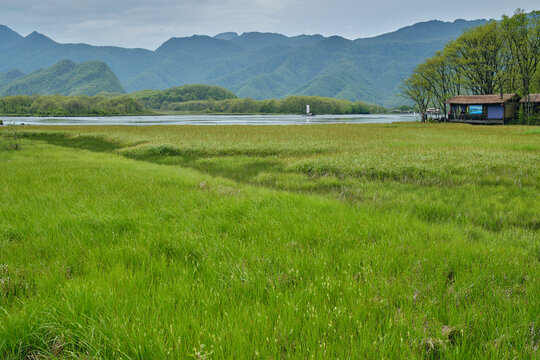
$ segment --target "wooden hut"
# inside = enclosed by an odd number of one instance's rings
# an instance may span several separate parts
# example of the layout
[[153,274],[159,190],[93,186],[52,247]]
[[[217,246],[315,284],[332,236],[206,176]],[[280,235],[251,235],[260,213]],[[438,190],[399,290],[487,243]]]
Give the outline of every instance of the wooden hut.
[[450,110],[448,116],[448,120],[452,122],[460,122],[476,124],[503,124],[515,117],[518,106],[519,96],[515,94],[498,94],[496,95],[460,95],[446,101],[450,106]]
[[537,94],[530,94],[529,96],[529,100],[526,96],[521,99],[520,102],[520,106],[524,106],[525,103],[529,101],[531,103],[531,108],[534,113],[540,113],[540,93],[535,93]]

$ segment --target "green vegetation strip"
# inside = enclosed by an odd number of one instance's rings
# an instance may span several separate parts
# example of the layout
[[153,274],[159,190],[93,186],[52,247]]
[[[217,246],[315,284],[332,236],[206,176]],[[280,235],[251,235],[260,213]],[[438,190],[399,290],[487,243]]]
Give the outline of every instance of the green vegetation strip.
[[19,116],[88,116],[97,115],[104,116],[127,115],[155,115],[167,113],[236,114],[304,114],[306,110],[306,105],[310,104],[312,113],[321,114],[363,114],[388,112],[387,108],[360,102],[313,96],[291,96],[284,99],[272,99],[259,101],[248,98],[239,99],[231,91],[217,86],[199,85],[186,85],[165,90],[146,90],[123,95],[116,93],[104,93],[94,96],[32,95],[34,96],[23,95],[0,97],[0,114]]
[[539,133],[530,127],[476,127],[456,125],[399,124],[358,126],[245,127],[54,127],[25,127],[15,140],[13,130],[1,128],[1,141],[17,142],[19,151],[7,146],[0,154],[0,355],[1,359],[56,358],[156,359],[193,357],[198,358],[537,358],[540,341],[540,203]]

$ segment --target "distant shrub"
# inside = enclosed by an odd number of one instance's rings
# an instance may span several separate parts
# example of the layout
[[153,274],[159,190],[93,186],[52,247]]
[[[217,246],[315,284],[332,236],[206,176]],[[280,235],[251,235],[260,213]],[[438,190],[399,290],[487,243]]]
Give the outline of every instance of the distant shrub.
[[177,156],[181,154],[180,150],[176,148],[171,145],[167,145],[166,144],[162,145],[146,148],[143,150],[142,155],[149,156],[155,155],[164,156]]

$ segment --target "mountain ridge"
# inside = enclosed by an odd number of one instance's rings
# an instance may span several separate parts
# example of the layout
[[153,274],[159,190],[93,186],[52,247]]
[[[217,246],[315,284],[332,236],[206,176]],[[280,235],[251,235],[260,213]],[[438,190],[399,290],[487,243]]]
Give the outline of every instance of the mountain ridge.
[[416,65],[443,47],[446,42],[459,36],[463,30],[487,22],[483,19],[470,21],[458,19],[452,22],[434,20],[422,22],[374,37],[351,40],[340,36],[300,35],[290,37],[276,33],[248,32],[240,34],[232,32],[218,34],[214,36],[196,35],[189,37],[171,37],[155,50],[138,49],[80,44],[61,44],[42,34],[35,32],[23,37],[5,26],[0,26],[0,47],[4,55],[0,58],[0,74],[16,68],[27,73],[50,66],[63,59],[81,62],[92,60],[105,62],[119,79],[122,86],[129,92],[146,89],[162,89],[194,83],[222,86],[232,90],[239,96],[257,99],[270,98],[281,98],[291,95],[319,95],[389,105],[400,101],[397,97],[400,82],[410,74]]

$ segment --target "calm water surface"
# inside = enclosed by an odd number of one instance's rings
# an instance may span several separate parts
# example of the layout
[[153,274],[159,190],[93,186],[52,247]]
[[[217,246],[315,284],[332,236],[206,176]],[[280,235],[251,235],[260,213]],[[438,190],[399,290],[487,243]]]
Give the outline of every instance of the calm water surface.
[[292,125],[315,124],[354,123],[379,123],[408,122],[421,120],[418,115],[403,115],[372,114],[368,115],[319,115],[311,117],[299,115],[177,115],[155,116],[124,116],[102,117],[63,117],[59,118],[45,117],[0,117],[6,125],[12,124],[43,125],[138,125],[142,126],[155,125]]

